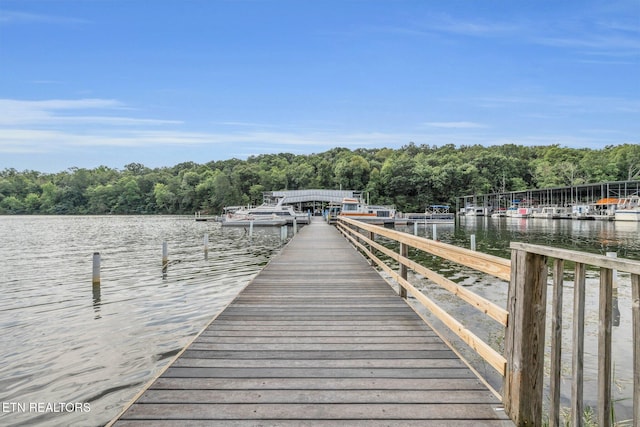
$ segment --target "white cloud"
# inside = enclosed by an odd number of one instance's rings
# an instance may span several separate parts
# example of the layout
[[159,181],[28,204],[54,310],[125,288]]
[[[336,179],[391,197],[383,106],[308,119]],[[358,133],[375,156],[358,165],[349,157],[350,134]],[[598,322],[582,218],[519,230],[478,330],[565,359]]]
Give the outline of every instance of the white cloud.
[[89,123],[116,126],[147,125],[179,124],[183,123],[179,121],[103,115],[84,115],[87,110],[98,110],[108,112],[130,110],[123,103],[112,99],[98,99],[88,98],[86,99],[64,100],[59,99],[35,101],[30,101],[7,99],[0,99],[0,126],[19,126],[30,125],[39,126],[57,124],[85,124]]
[[6,24],[29,23],[67,24],[85,24],[90,22],[88,20],[70,17],[51,15],[34,14],[25,12],[4,10],[0,10],[0,25]]
[[453,121],[449,122],[428,122],[424,124],[430,127],[443,128],[469,129],[486,128],[487,126],[479,123],[464,121]]

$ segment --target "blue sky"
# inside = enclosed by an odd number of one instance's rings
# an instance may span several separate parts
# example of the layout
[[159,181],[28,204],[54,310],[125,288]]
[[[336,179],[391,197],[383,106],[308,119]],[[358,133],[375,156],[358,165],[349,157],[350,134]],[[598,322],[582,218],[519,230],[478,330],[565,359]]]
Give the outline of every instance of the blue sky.
[[574,1],[274,0],[0,0],[0,167],[55,172],[72,167],[119,167],[135,161],[150,167],[171,166],[184,161],[204,162],[269,153],[315,154],[337,146],[353,148],[399,147],[410,142],[433,145],[513,144],[596,148],[626,143],[640,143],[640,0]]

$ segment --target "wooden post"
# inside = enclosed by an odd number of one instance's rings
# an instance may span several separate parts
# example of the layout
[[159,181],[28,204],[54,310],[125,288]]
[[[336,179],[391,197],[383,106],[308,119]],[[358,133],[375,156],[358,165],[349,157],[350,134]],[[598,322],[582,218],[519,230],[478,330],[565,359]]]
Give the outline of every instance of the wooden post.
[[[375,241],[375,233],[371,231],[367,231],[369,240],[374,241]],[[374,249],[373,245],[370,244],[368,247],[369,251],[373,254]],[[369,264],[372,266],[376,265],[372,257],[369,260]]]
[[611,426],[611,377],[612,355],[612,327],[613,307],[612,302],[613,288],[612,284],[613,278],[613,270],[601,267],[600,273],[599,308],[599,327],[598,350],[598,413],[599,427],[607,427]]
[[572,340],[573,344],[572,361],[572,375],[571,412],[571,418],[575,427],[580,427],[584,426],[583,413],[584,404],[583,399],[584,369],[584,329],[585,307],[585,292],[586,266],[582,263],[575,263],[573,315],[573,331]]
[[[613,300],[613,326],[620,326],[620,314],[618,298],[618,291],[617,270],[613,268],[612,277],[613,285],[612,283],[613,292],[612,296]],[[617,258],[617,252],[606,252],[606,257]]]
[[432,238],[433,240],[437,240],[437,225],[434,223],[432,226]]
[[293,220],[293,234],[296,235],[297,233],[297,220],[295,217]]
[[476,251],[476,236],[475,234],[471,234],[470,239],[471,239],[470,243],[470,247],[472,251]]
[[562,339],[563,280],[564,270],[564,260],[560,259],[554,260],[553,275],[553,291],[552,314],[551,341],[550,372],[550,393],[549,416],[549,427],[560,427],[561,369]]
[[521,250],[512,249],[511,262],[511,276],[508,294],[507,307],[509,318],[505,336],[506,373],[504,379],[503,403],[507,414],[517,426],[540,426],[542,422],[542,409],[546,303],[547,273],[546,257]]
[[100,271],[101,257],[99,252],[95,252],[94,251],[93,256],[92,280],[93,285],[97,285],[99,286],[101,281],[100,276]]
[[[400,249],[399,253],[401,257],[408,257],[408,245],[400,242]],[[403,279],[407,280],[407,266],[400,262],[399,270],[399,274]],[[403,286],[399,284],[399,295],[403,298],[407,299],[407,290]]]
[[418,221],[414,222],[414,235],[417,236],[418,234],[418,222],[416,222]]
[[168,246],[167,241],[163,241],[162,244],[162,269],[163,277],[166,277],[167,272],[168,268]]
[[640,275],[636,274],[631,274],[631,280],[632,308],[633,362],[633,413],[634,427],[640,427]]
[[252,237],[253,235],[253,229],[254,221],[252,220],[250,220],[249,225],[249,237]]

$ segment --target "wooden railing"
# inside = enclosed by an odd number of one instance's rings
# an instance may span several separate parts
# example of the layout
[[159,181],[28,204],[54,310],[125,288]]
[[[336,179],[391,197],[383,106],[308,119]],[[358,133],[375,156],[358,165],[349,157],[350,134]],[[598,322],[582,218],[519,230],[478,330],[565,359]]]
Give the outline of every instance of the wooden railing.
[[[612,350],[611,339],[613,296],[613,270],[630,273],[632,290],[633,358],[633,427],[639,427],[640,408],[640,262],[529,244],[511,243],[511,260],[504,259],[354,220],[341,218],[337,224],[339,230],[381,269],[400,285],[399,293],[404,297],[409,293],[503,376],[503,390],[502,397],[506,412],[517,425],[542,426],[542,419],[545,342],[545,325],[547,309],[548,258],[553,258],[553,288],[552,309],[549,426],[560,426],[560,405],[562,302],[564,267],[565,261],[575,263],[575,273],[573,323],[571,417],[573,425],[582,426],[585,289],[586,267],[593,266],[600,269],[598,368],[598,414],[600,426],[611,426],[611,400]],[[406,280],[408,268],[423,276],[457,296],[505,327],[505,344],[504,355],[496,351]],[[437,273],[408,258],[408,247],[417,249],[509,282],[506,310]],[[396,252],[375,241],[377,236],[383,236],[399,243],[400,249]],[[397,262],[399,266],[397,271],[376,256],[376,251]]]

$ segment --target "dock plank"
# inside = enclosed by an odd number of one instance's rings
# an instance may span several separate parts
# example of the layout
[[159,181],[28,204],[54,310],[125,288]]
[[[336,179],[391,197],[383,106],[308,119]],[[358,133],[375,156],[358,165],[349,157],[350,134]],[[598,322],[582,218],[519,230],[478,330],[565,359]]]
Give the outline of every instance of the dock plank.
[[112,424],[116,426],[184,426],[207,425],[243,426],[266,425],[295,426],[456,426],[513,425],[505,415],[500,402],[455,354],[366,262],[333,227],[321,222],[313,222],[301,231],[155,381]]

